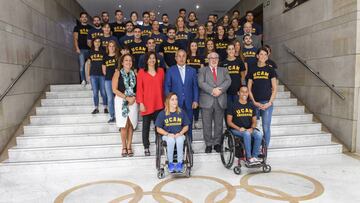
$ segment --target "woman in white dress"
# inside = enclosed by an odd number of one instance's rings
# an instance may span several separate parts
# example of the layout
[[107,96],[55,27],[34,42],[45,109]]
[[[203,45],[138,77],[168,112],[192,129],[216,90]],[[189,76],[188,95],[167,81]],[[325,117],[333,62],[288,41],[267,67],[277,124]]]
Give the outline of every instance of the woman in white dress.
[[120,59],[118,65],[118,69],[115,73],[112,80],[112,88],[115,95],[116,95],[114,101],[115,105],[115,109],[116,125],[120,128],[122,144],[122,156],[133,156],[134,154],[131,146],[132,142],[133,132],[137,125],[138,119],[138,106],[136,102],[135,92],[136,90],[136,78],[135,73],[133,70],[133,57],[129,54],[124,54]]

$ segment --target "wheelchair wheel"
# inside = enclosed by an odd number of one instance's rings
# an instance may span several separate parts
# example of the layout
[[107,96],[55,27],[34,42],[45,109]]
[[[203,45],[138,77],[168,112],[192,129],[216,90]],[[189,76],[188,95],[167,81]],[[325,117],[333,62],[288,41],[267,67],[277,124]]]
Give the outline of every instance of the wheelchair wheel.
[[226,132],[222,135],[222,143],[221,150],[220,154],[222,162],[225,167],[229,169],[232,167],[234,161],[235,149],[235,143],[233,135],[228,131],[224,131]]
[[241,173],[241,167],[240,166],[236,166],[233,168],[233,172],[237,175],[240,175]]
[[163,169],[159,169],[157,175],[157,176],[159,179],[163,179],[165,176],[165,170]]
[[267,173],[271,172],[271,166],[267,164],[265,165],[264,165],[262,169],[264,173]]
[[186,159],[189,164],[190,167],[193,167],[193,156],[191,142],[190,144],[189,140],[186,140],[187,151],[186,153],[187,155]]

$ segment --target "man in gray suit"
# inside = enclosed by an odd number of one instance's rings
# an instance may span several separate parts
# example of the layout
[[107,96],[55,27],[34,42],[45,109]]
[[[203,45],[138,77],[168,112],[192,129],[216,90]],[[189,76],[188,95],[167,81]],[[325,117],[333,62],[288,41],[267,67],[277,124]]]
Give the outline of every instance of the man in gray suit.
[[[231,83],[231,79],[229,74],[227,68],[218,67],[219,61],[219,56],[216,52],[212,52],[207,56],[209,60],[209,66],[200,69],[198,75],[198,82],[200,90],[200,106],[202,110],[202,114],[203,132],[206,148],[205,153],[211,153],[213,145],[216,152],[220,152],[221,146],[221,137],[223,129],[224,112],[227,106],[227,97],[226,93]],[[212,136],[212,123],[214,120],[214,136]]]
[[246,22],[243,27],[244,33],[243,35],[235,37],[240,41],[242,50],[244,47],[244,36],[246,35],[250,35],[253,43],[253,46],[257,49],[261,48],[262,44],[261,43],[261,36],[256,35],[252,34],[252,30],[253,28],[251,23],[250,22]]

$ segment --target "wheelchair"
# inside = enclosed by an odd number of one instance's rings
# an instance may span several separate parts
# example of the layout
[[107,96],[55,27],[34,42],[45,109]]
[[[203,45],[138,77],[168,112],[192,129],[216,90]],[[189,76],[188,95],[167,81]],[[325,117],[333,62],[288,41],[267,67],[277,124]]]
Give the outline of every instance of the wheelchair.
[[241,161],[245,162],[246,163],[244,165],[248,168],[262,168],[263,173],[267,173],[271,172],[271,167],[270,165],[266,163],[267,159],[267,150],[266,143],[264,137],[263,137],[260,149],[261,151],[259,157],[263,159],[262,160],[259,164],[249,165],[247,161],[246,160],[246,155],[245,146],[242,138],[234,136],[231,131],[227,129],[222,136],[222,141],[221,150],[220,154],[222,162],[225,168],[230,169],[231,169],[234,163],[235,156],[237,159],[237,165],[233,168],[233,172],[238,175],[242,174],[241,173]]
[[[168,171],[168,163],[169,163],[167,155],[167,145],[166,141],[162,140],[162,136],[157,134],[156,145],[156,159],[157,177],[162,180],[165,176],[165,171]],[[179,173],[175,172],[171,174],[185,174],[186,178],[191,176],[191,169],[193,165],[193,155],[192,150],[191,143],[187,135],[185,135],[184,148],[184,158],[183,162],[184,168],[183,172]],[[174,163],[177,163],[177,155],[176,146],[175,144],[174,155]]]

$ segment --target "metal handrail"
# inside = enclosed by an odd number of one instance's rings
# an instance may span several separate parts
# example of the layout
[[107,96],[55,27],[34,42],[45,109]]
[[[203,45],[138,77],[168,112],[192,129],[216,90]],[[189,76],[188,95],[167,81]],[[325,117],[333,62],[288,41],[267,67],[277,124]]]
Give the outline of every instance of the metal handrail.
[[284,47],[287,51],[289,53],[293,56],[303,65],[312,73],[319,79],[327,86],[338,96],[343,100],[345,100],[345,98],[339,91],[335,89],[335,85],[331,84],[323,78],[321,77],[319,72],[314,71],[307,63],[307,61],[303,59],[299,56],[296,54],[297,53],[288,47],[289,46],[283,45]]
[[4,98],[10,91],[17,82],[28,69],[36,59],[37,59],[44,49],[44,47],[41,47],[32,57],[29,62],[25,65],[23,65],[23,69],[19,75],[14,79],[12,79],[12,81],[5,91],[0,97],[0,103]]

